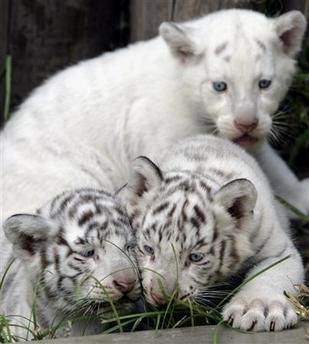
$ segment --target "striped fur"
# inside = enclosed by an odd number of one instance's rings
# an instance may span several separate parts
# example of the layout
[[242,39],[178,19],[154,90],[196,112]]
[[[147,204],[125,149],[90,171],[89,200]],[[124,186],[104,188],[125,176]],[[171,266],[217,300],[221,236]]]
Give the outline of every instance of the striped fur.
[[[218,186],[214,179],[207,179],[200,175],[188,172],[166,172],[159,192],[153,200],[152,204],[146,214],[138,220],[141,222],[137,225],[138,217],[131,217],[133,228],[142,228],[142,231],[137,231],[139,258],[142,276],[147,280],[148,271],[143,271],[145,255],[143,245],[151,245],[155,250],[157,259],[163,263],[168,265],[172,273],[174,280],[170,277],[165,287],[167,293],[171,294],[177,281],[176,259],[172,247],[177,253],[177,264],[179,269],[189,272],[185,279],[178,283],[185,288],[179,295],[181,299],[189,294],[193,296],[202,296],[205,286],[224,281],[238,271],[243,263],[252,253],[247,239],[240,231],[240,227],[248,223],[249,219],[239,218],[227,218],[231,223],[227,223],[224,232],[220,227],[221,223],[212,209],[212,191]],[[188,257],[193,252],[203,253],[205,259],[188,269],[190,263]],[[150,293],[149,286],[144,286],[148,297]],[[152,267],[156,272],[161,273],[161,269],[157,269],[155,265]],[[190,285],[186,285],[190,276]],[[151,297],[147,299],[152,303]]]
[[[16,260],[8,272],[1,295],[1,312],[30,318],[33,299],[36,298],[36,315],[40,326],[45,327],[56,326],[58,319],[83,316],[87,315],[100,324],[99,317],[95,317],[96,313],[111,312],[110,300],[117,302],[121,300],[131,303],[139,297],[140,287],[135,265],[135,258],[133,251],[135,240],[125,210],[113,196],[103,191],[92,189],[81,189],[63,193],[55,198],[33,215],[27,214],[18,214],[11,217],[4,222],[4,230],[7,238],[13,243],[11,257],[15,256]],[[79,325],[74,334],[81,334],[85,326]],[[103,326],[99,326],[94,332],[99,331]],[[26,322],[17,317],[16,321]],[[17,297],[17,302],[13,302],[13,297]],[[35,295],[31,292],[36,289]],[[88,329],[88,333],[93,331]]]
[[213,287],[219,284],[226,283],[245,270],[248,278],[278,260],[290,255],[289,259],[255,279],[242,288],[225,308],[223,314],[226,320],[232,321],[234,327],[256,330],[279,330],[294,325],[297,319],[296,315],[283,294],[284,290],[293,292],[293,283],[302,283],[303,271],[301,259],[288,235],[288,222],[280,207],[276,202],[266,179],[254,160],[240,148],[225,140],[213,137],[199,136],[179,143],[170,148],[161,161],[161,169],[144,157],[137,158],[132,164],[129,183],[122,193],[133,228],[136,232],[138,251],[138,262],[141,270],[143,287],[148,301],[157,305],[165,302],[164,294],[171,295],[176,291],[179,299],[189,298],[198,301],[210,301],[214,294]]

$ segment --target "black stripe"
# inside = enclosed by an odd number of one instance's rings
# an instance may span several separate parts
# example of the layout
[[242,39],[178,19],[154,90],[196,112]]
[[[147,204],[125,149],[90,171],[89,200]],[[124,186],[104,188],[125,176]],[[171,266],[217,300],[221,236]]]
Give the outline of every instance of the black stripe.
[[83,273],[83,269],[79,266],[76,266],[72,263],[74,262],[69,262],[68,265],[70,268],[80,273]]
[[94,215],[93,211],[91,210],[87,210],[89,211],[84,212],[80,218],[78,220],[78,224],[79,226],[83,226],[84,224],[90,220],[91,220]]
[[170,203],[168,201],[166,202],[165,202],[161,204],[154,209],[152,213],[154,215],[156,215],[162,212],[166,209],[168,208]]
[[179,176],[175,175],[177,176],[168,177],[164,179],[164,181],[166,185],[176,182],[180,181],[182,178],[183,177]]
[[200,181],[200,184],[201,188],[206,190],[208,194],[209,193],[211,192],[211,187],[208,185],[207,185],[205,181]]
[[233,257],[234,262],[231,264],[235,264],[239,262],[240,261],[240,257],[236,249],[235,237],[233,236],[229,236],[229,240],[231,244],[231,248],[230,255],[232,259]]
[[[273,226],[270,232],[266,238],[263,242],[258,248],[255,253],[255,256],[258,256],[263,250],[267,244],[269,240],[273,233],[274,228]],[[257,237],[254,238],[257,239]]]
[[174,204],[170,210],[167,215],[168,217],[172,217],[176,209],[176,204]]
[[205,223],[206,219],[204,214],[201,209],[200,209],[198,205],[194,205],[194,207],[193,208],[200,222]]
[[200,226],[200,222],[195,218],[191,218],[190,221],[193,226],[197,229],[199,230]]
[[213,236],[212,240],[214,243],[217,239],[219,235],[219,231],[216,222],[213,227]]
[[51,263],[52,262],[48,261],[46,252],[45,248],[43,248],[40,250],[40,254],[41,268],[42,273],[46,268],[46,267],[50,265]]
[[226,248],[226,243],[223,239],[221,242],[221,245],[219,255],[219,266],[217,270],[220,271],[222,267],[223,263],[224,256]]

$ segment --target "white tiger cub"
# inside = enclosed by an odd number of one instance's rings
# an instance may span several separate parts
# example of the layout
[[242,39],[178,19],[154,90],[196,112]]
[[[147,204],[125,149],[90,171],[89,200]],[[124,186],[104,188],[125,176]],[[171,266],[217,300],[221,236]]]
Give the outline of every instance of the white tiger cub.
[[[63,193],[52,200],[35,214],[16,214],[7,219],[4,224],[4,230],[7,238],[12,244],[7,256],[1,255],[2,274],[14,257],[16,258],[4,277],[4,282],[0,291],[0,311],[10,322],[10,328],[16,340],[31,340],[33,331],[42,333],[49,330],[51,334],[57,329],[56,336],[64,335],[64,327],[69,319],[72,323],[71,335],[93,334],[103,331],[102,319],[113,315],[111,302],[115,302],[115,307],[129,311],[134,310],[134,301],[140,296],[140,287],[135,258],[132,248],[135,240],[125,210],[114,197],[103,191],[85,188]],[[34,313],[38,327],[34,328]],[[1,246],[8,246],[8,243],[1,242]]]
[[303,268],[301,258],[289,236],[287,220],[282,210],[276,201],[265,177],[255,160],[234,144],[220,138],[200,135],[194,138],[183,140],[168,149],[159,167],[143,156],[133,161],[128,185],[121,191],[137,240],[137,259],[141,272],[143,289],[150,304],[158,305],[166,303],[165,293],[170,295],[177,291],[179,300],[187,298],[195,300],[207,299],[207,291],[215,284],[228,281],[247,266],[247,278],[285,257],[289,258],[258,276],[242,287],[224,308],[222,317],[234,327],[246,330],[263,331],[277,331],[293,326],[297,321],[297,316],[292,306],[284,295],[284,291],[294,292],[294,284],[303,283]]
[[[210,14],[202,18],[182,24],[163,23],[160,28],[160,36],[70,67],[54,76],[35,91],[21,106],[5,127],[0,136],[1,162],[0,205],[2,220],[17,212],[33,212],[48,200],[64,190],[86,186],[111,189],[102,183],[102,171],[109,167],[109,180],[113,182],[113,189],[125,182],[130,160],[141,154],[155,159],[165,147],[181,138],[197,134],[216,131],[219,135],[241,144],[256,154],[277,192],[304,212],[309,212],[309,197],[308,184],[303,186],[267,144],[265,139],[271,133],[272,117],[289,86],[295,70],[295,56],[300,49],[306,23],[304,16],[298,11],[289,12],[277,18],[268,18],[257,12],[233,9]],[[86,151],[93,150],[95,155]]]

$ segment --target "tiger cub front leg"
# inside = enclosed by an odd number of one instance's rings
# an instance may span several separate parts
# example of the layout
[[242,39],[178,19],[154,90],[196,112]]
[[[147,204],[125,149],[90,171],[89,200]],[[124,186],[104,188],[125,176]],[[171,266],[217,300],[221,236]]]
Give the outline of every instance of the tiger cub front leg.
[[[252,269],[247,277],[249,279],[260,272],[261,273],[246,284],[242,288],[223,309],[223,318],[233,327],[253,331],[279,331],[292,327],[296,324],[298,319],[294,308],[283,292],[295,293],[294,283],[301,283],[303,278],[303,269],[301,259],[298,253],[291,242],[287,241],[281,249],[279,244],[278,253],[273,248],[273,253],[268,257],[260,255],[258,264]],[[262,272],[260,271],[279,261],[285,257],[289,257],[266,271]],[[269,240],[269,247],[267,251],[271,250],[271,243],[275,242]]]
[[[255,151],[251,152],[258,162],[267,176],[270,183],[276,195],[282,198],[303,213],[309,215],[309,178],[300,181],[278,154],[272,149],[268,143],[261,146]],[[289,217],[293,218],[297,217],[294,213],[290,212]]]

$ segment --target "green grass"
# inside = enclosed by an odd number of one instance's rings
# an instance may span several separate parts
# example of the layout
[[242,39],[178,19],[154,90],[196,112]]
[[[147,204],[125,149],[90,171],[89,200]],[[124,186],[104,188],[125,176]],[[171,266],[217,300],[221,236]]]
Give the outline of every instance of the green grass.
[[9,119],[10,111],[11,91],[12,73],[12,61],[11,56],[7,56],[5,62],[1,75],[0,82],[2,78],[4,80],[5,94],[4,100],[3,117],[4,121],[5,121]]
[[[245,285],[257,277],[261,274],[286,260],[290,257],[288,256],[263,269],[245,281],[227,294],[221,302],[215,306],[210,306],[202,305],[190,300],[180,301],[176,301],[176,290],[167,301],[167,305],[163,309],[158,309],[150,306],[142,312],[127,314],[121,311],[121,307],[116,304],[109,297],[107,300],[112,311],[109,318],[106,318],[105,314],[99,312],[95,315],[102,321],[102,333],[134,332],[140,329],[147,329],[156,331],[160,329],[172,329],[187,326],[192,326],[214,324],[217,326],[212,334],[213,344],[218,343],[218,334],[221,325],[229,326],[222,321],[221,310],[223,305],[228,300]],[[69,335],[72,324],[76,321],[85,320],[91,320],[92,316],[83,316],[72,313],[59,321],[48,329],[41,329],[37,319],[37,313],[36,308],[37,297],[40,292],[39,284],[34,283],[33,294],[32,311],[29,319],[25,319],[29,326],[24,326],[27,332],[26,338],[20,338],[24,340],[32,340],[53,339],[56,335],[56,331],[61,330]],[[12,343],[19,339],[12,335],[15,326],[22,326],[15,323],[19,316],[8,316],[0,315],[0,343]],[[96,284],[102,288],[102,294],[108,295],[101,281],[95,280]],[[1,280],[3,282],[12,264],[11,262],[5,271]]]
[[[309,287],[302,285],[295,286],[297,287],[298,292],[297,296],[286,293],[286,296],[290,301],[293,305],[300,319],[303,320],[308,321],[309,319]],[[308,336],[306,338],[309,340]],[[306,335],[309,336],[309,333]]]

